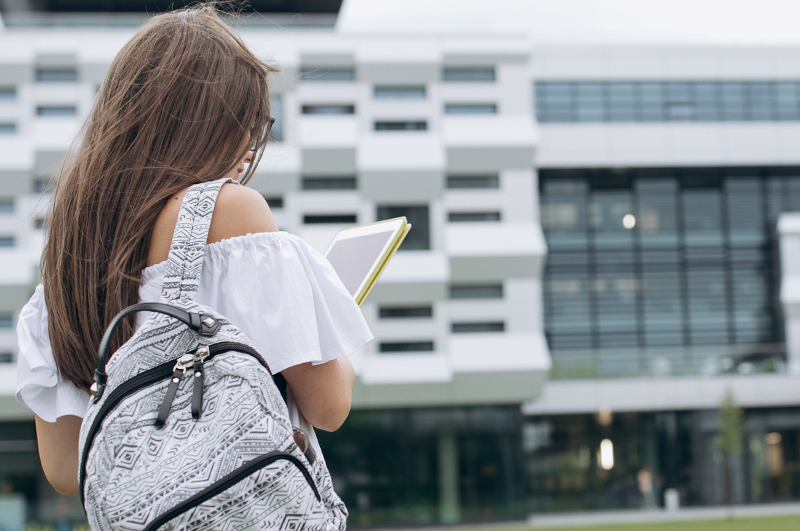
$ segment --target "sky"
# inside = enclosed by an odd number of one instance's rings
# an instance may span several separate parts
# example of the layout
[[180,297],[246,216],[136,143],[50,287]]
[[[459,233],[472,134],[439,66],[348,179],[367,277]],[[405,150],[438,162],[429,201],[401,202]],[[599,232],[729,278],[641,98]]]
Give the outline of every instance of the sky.
[[800,44],[800,0],[496,0],[344,0],[337,23],[337,30],[346,33],[481,33],[526,34],[535,42],[547,43],[662,44]]

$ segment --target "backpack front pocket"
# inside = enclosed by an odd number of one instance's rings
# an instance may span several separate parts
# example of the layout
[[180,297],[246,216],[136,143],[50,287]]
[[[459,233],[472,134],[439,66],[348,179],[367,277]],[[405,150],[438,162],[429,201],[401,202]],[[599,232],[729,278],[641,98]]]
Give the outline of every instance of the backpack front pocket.
[[[325,527],[327,519],[319,492],[309,472],[299,458],[289,453],[274,451],[247,462],[213,484],[193,495],[157,517],[145,527],[142,531],[156,531],[169,522],[174,529],[219,529],[228,519],[237,519],[237,529],[288,529]],[[254,506],[260,506],[260,511],[253,511]],[[203,503],[214,500],[204,507]]]

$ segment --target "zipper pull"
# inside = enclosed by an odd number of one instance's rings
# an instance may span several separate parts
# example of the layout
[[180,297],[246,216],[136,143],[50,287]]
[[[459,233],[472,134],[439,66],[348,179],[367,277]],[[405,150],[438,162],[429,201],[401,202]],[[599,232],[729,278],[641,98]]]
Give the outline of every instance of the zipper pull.
[[192,370],[194,375],[193,382],[193,395],[191,405],[191,410],[192,416],[196,421],[200,418],[202,413],[203,395],[204,376],[203,367],[204,360],[209,356],[209,348],[206,346],[201,346],[196,352],[193,359],[194,362]]
[[178,359],[174,368],[172,377],[155,423],[156,428],[160,429],[165,425],[180,382],[189,366],[194,360],[193,354],[185,354]]

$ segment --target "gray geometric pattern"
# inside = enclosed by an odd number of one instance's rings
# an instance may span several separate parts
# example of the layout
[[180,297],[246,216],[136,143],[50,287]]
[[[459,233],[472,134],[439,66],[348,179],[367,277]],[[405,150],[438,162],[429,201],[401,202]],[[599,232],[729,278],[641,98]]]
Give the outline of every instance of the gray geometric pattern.
[[[288,452],[300,461],[313,478],[323,502],[318,501],[299,468],[288,460],[279,460],[250,475],[213,498],[163,525],[162,530],[242,531],[271,529],[293,531],[344,531],[348,512],[333,490],[330,475],[321,454],[311,466],[295,442],[287,408],[268,371],[247,354],[232,351],[218,354],[204,364],[204,392],[202,417],[193,420],[190,408],[194,382],[190,370],[180,382],[164,428],[157,429],[154,424],[169,383],[168,379],[128,395],[105,418],[82,467],[86,467],[85,506],[92,530],[142,531],[154,519],[254,459],[274,451]],[[255,348],[250,340],[223,316],[195,302],[208,232],[216,197],[225,179],[192,186],[183,200],[168,259],[161,301],[187,310],[213,315],[222,325],[214,337],[202,337],[171,317],[153,312],[130,340],[114,353],[107,366],[108,382],[102,398],[90,406],[81,428],[80,449],[85,446],[89,429],[112,391],[135,375],[203,346],[232,340]]]

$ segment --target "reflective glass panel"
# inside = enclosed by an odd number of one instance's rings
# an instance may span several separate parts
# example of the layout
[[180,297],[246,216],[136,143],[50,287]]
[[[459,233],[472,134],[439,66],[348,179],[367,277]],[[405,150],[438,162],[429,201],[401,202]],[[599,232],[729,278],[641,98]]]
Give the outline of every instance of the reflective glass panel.
[[721,215],[720,192],[716,190],[688,191],[683,192],[683,207],[686,244],[692,246],[721,246],[723,242]]

